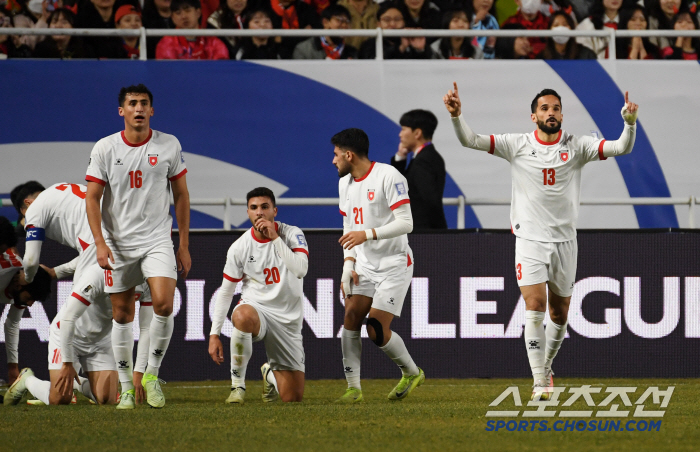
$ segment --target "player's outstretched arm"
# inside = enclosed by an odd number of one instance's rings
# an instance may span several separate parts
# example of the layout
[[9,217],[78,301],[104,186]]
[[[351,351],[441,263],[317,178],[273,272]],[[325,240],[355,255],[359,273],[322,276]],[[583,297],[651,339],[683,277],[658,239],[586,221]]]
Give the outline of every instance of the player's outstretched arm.
[[465,147],[488,152],[491,148],[491,141],[489,136],[478,135],[473,132],[467,124],[461,114],[461,101],[459,95],[457,83],[453,82],[454,86],[454,90],[449,90],[447,94],[442,98],[447,110],[450,114],[454,130],[461,144]]
[[613,157],[627,154],[632,151],[636,137],[636,123],[639,107],[637,104],[630,102],[628,92],[625,92],[625,104],[622,109],[621,114],[625,123],[625,125],[619,140],[607,141],[603,143],[603,155],[606,157]]
[[77,374],[73,366],[76,358],[74,347],[75,323],[85,311],[88,307],[81,301],[71,296],[66,301],[64,305],[61,309],[62,312],[60,334],[60,342],[62,361],[63,362],[57,382],[57,387],[60,394],[67,395],[72,392],[73,384],[73,379],[77,380]]
[[190,214],[190,203],[189,194],[186,182],[186,175],[184,175],[171,182],[175,207],[175,213],[177,221],[179,234],[179,246],[176,257],[178,268],[184,280],[187,276],[191,267],[191,259],[189,251],[189,236]]
[[223,278],[215,303],[209,342],[209,353],[213,361],[218,365],[224,362],[223,349],[219,336],[228,312],[230,308],[237,283]]
[[108,262],[115,262],[111,251],[106,243],[102,233],[101,222],[101,208],[100,203],[104,190],[104,186],[97,182],[87,181],[86,206],[88,221],[95,243],[96,248],[97,260],[101,268],[108,270],[113,270]]

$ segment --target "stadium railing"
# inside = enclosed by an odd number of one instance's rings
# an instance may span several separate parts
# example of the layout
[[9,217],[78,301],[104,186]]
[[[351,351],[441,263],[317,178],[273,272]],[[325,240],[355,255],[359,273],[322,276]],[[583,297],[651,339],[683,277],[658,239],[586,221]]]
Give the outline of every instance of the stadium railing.
[[[690,196],[685,198],[677,197],[662,198],[658,197],[584,199],[579,203],[585,206],[644,205],[687,205],[689,209],[688,228],[695,229],[695,208],[699,198]],[[467,198],[461,195],[457,197],[443,198],[443,204],[449,206],[457,206],[457,229],[465,229],[465,206],[507,206],[511,204],[511,199],[485,198]],[[247,200],[240,198],[230,198],[190,198],[190,206],[222,206],[224,211],[223,220],[223,230],[231,230],[231,208],[238,206],[247,206]],[[336,206],[340,203],[338,198],[278,198],[275,204],[283,206]],[[11,201],[6,198],[1,198],[0,203],[3,207],[12,207]]]
[[[176,36],[193,37],[205,36],[226,37],[252,37],[256,36],[305,37],[327,36],[336,37],[376,37],[376,60],[383,60],[382,37],[481,37],[553,37],[557,36],[609,38],[612,45],[609,44],[608,59],[616,60],[616,48],[615,43],[617,38],[642,37],[665,37],[669,38],[686,37],[700,38],[700,30],[617,30],[607,27],[603,30],[569,30],[565,31],[539,30],[447,30],[415,29],[385,30],[379,28],[367,30],[335,30],[313,29],[290,30],[276,29],[267,30],[203,29],[186,30],[170,29],[149,29],[143,28],[130,30],[124,29],[60,29],[40,28],[2,28],[1,35],[58,35],[83,36],[105,36],[140,37],[140,48],[146,48],[146,38],[151,37]],[[147,61],[146,52],[141,52],[138,60]]]

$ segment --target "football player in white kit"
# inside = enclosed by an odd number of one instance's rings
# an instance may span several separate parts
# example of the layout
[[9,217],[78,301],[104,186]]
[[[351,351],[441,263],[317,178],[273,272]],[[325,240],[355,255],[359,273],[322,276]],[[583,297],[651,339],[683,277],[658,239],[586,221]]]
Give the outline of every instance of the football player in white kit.
[[[152,93],[143,84],[120,89],[119,98],[119,114],[124,117],[125,130],[99,140],[93,148],[86,174],[88,185],[86,202],[88,219],[95,240],[97,261],[106,272],[106,292],[110,294],[114,318],[112,341],[116,361],[132,366],[134,341],[132,327],[135,313],[134,288],[146,280],[151,290],[154,313],[150,329],[150,345],[148,365],[142,380],[150,407],[161,408],[166,404],[158,379],[159,370],[171,338],[174,324],[172,314],[178,269],[184,279],[192,266],[189,251],[189,197],[185,175],[187,171],[179,142],[174,136],[150,129],[150,117],[154,114]],[[171,238],[172,218],[169,212],[171,187],[173,195],[179,231],[179,248],[175,256]],[[130,381],[122,382],[122,392],[134,390]]]
[[0,311],[5,310],[5,305],[9,305],[9,310],[4,324],[5,342],[8,372],[8,383],[12,384],[19,375],[18,347],[19,343],[19,326],[25,307],[32,305],[35,300],[43,301],[49,295],[51,279],[43,269],[39,277],[31,284],[27,285],[22,268],[22,261],[17,252],[16,247],[17,239],[14,228],[7,218],[0,216]]
[[308,268],[308,247],[304,234],[299,228],[275,221],[277,211],[273,191],[264,187],[258,187],[247,194],[247,212],[253,227],[234,242],[228,250],[222,284],[216,299],[209,344],[209,354],[218,365],[224,362],[222,342],[219,337],[237,285],[242,280],[241,300],[232,313],[233,332],[231,336],[231,364],[232,390],[226,402],[243,404],[245,397],[245,377],[247,365],[252,355],[252,343],[263,340],[268,360],[261,368],[263,376],[263,402],[270,402],[280,399],[285,402],[301,402],[303,397],[305,380],[305,358],[302,340],[303,308],[303,280]]
[[354,403],[362,401],[360,375],[362,322],[368,315],[367,330],[370,339],[400,367],[402,374],[400,382],[388,395],[389,400],[401,400],[425,381],[424,371],[416,366],[400,336],[390,329],[393,318],[399,316],[413,275],[413,256],[407,237],[413,226],[407,180],[391,165],[369,161],[369,140],[365,132],[351,127],[332,136],[331,142],[334,146],[333,164],[337,167],[339,176],[339,206],[343,221],[344,234],[339,240],[344,250],[344,261],[341,288],[345,302],[344,326],[341,337],[344,370],[348,385],[347,391],[336,401],[340,403]]
[[[631,153],[635,140],[638,105],[630,102],[626,92],[622,113],[624,127],[619,140],[609,141],[588,136],[574,136],[560,129],[563,118],[561,97],[553,90],[546,89],[537,94],[531,104],[531,119],[537,126],[536,131],[525,134],[477,135],[469,127],[461,114],[461,103],[456,82],[453,90],[449,90],[443,100],[450,115],[459,141],[463,146],[487,152],[510,162],[512,179],[511,228],[516,237],[515,272],[526,306],[524,338],[534,380],[532,400],[549,400],[553,385],[552,363],[565,337],[569,304],[575,283],[577,260],[576,226],[579,206],[581,170],[586,163]],[[545,330],[543,323],[548,302],[551,321]],[[550,290],[547,298],[546,284]]]

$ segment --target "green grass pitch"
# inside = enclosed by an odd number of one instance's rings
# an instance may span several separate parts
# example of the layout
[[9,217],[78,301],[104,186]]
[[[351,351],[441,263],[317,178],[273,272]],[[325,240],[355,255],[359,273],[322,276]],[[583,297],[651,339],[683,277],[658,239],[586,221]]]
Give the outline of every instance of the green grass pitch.
[[[518,385],[525,406],[530,393],[530,381],[490,379],[468,380],[441,380],[429,379],[404,401],[390,402],[386,397],[396,380],[363,380],[364,402],[353,406],[341,406],[331,403],[345,390],[345,382],[338,380],[307,381],[304,402],[299,404],[263,404],[260,398],[261,381],[253,381],[248,384],[246,405],[233,407],[224,403],[229,391],[228,382],[173,382],[163,386],[167,401],[165,409],[157,410],[142,405],[131,411],[116,411],[113,406],[92,406],[81,396],[77,405],[59,407],[29,406],[23,401],[19,406],[0,406],[1,451],[103,451],[170,450],[207,451],[222,450],[239,452],[316,450],[321,451],[577,451],[597,450],[612,451],[700,451],[700,381],[677,379],[556,379],[556,385],[637,386],[636,398],[649,386],[676,387],[658,431],[564,431],[486,431],[488,405],[509,386]],[[497,409],[515,409],[511,398]],[[567,409],[586,409],[586,404],[580,401]],[[659,408],[646,403],[646,410]],[[549,418],[550,425],[560,417]]]

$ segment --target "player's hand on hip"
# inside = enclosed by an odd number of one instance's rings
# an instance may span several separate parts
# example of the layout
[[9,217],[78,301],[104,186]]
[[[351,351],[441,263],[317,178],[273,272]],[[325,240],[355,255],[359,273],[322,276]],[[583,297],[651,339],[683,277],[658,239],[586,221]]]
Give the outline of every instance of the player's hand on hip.
[[224,362],[223,349],[221,341],[219,337],[220,336],[212,335],[211,334],[209,342],[209,347],[208,351],[213,361],[218,365]]
[[188,248],[184,247],[180,247],[177,252],[176,257],[178,269],[183,279],[186,279],[192,265],[191,258]]
[[146,399],[145,392],[144,388],[142,384],[143,373],[135,371],[133,373],[133,379],[135,402],[138,404],[142,404],[145,399]]
[[639,106],[635,103],[630,102],[629,99],[628,92],[625,92],[625,104],[622,109],[621,114],[623,118],[626,123],[631,125],[635,124],[637,119]]
[[107,270],[113,270],[110,264],[115,262],[111,249],[104,243],[97,245],[96,243],[96,251],[97,261],[100,267]]
[[63,396],[67,396],[72,395],[73,389],[73,380],[79,382],[78,378],[77,373],[71,363],[63,363],[59,373],[56,386],[59,392]]
[[265,237],[271,240],[275,240],[279,235],[276,230],[275,223],[274,221],[269,221],[261,217],[256,220],[254,224],[255,229],[262,233]]
[[356,246],[360,245],[366,241],[367,237],[365,231],[352,231],[343,235],[339,240],[339,242],[344,249],[349,250]]
[[459,97],[457,83],[453,82],[454,91],[450,89],[447,94],[443,97],[443,101],[448,111],[452,117],[457,117],[461,115],[461,101]]

